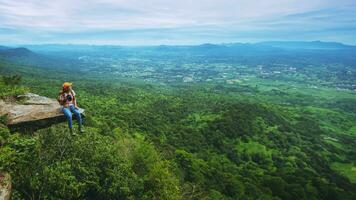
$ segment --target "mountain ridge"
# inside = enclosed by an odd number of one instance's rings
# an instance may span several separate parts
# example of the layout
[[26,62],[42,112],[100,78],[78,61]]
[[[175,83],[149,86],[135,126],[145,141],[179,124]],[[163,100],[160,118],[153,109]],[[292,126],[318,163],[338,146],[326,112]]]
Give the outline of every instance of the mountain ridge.
[[28,44],[17,45],[13,47],[4,45],[0,46],[0,50],[7,49],[14,49],[23,47],[29,49],[35,49],[40,47],[57,48],[65,48],[69,47],[74,48],[82,48],[105,47],[198,47],[213,47],[224,46],[228,47],[237,46],[254,46],[258,45],[271,46],[281,46],[290,45],[303,47],[304,46],[314,46],[327,47],[352,48],[356,48],[356,45],[341,43],[342,42],[325,41],[321,41],[317,40],[313,41],[286,41],[275,40],[271,41],[251,42],[245,42],[212,43],[206,42],[208,43],[194,44],[182,44],[178,45],[174,44],[147,45],[139,45],[127,46],[118,44],[112,45],[106,45],[78,44],[36,44],[26,45]]
[[10,57],[25,57],[34,55],[36,54],[27,48],[23,47],[19,47],[13,48],[5,46],[0,46],[0,54],[1,56]]

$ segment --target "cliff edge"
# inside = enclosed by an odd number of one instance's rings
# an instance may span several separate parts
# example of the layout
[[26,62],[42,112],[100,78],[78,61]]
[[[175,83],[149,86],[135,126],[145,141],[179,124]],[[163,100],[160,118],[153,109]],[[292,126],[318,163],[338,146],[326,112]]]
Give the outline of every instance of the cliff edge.
[[[28,93],[24,95],[20,95],[15,98],[11,100],[0,100],[0,116],[7,115],[7,125],[12,131],[21,130],[26,132],[31,131],[50,126],[53,124],[62,122],[66,120],[62,112],[59,104],[57,100],[41,96],[32,93]],[[84,110],[80,108],[80,111],[83,115]]]

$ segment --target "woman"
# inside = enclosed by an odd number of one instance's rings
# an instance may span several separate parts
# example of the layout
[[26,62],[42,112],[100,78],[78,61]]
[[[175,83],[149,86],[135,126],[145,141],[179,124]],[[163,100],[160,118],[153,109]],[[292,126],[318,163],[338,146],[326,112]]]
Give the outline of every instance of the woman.
[[72,123],[72,112],[75,114],[77,119],[79,128],[79,132],[82,133],[84,132],[82,125],[82,120],[80,112],[78,109],[77,103],[74,90],[72,90],[72,83],[66,82],[62,85],[62,89],[59,94],[58,101],[62,106],[62,111],[66,117],[68,121],[68,124],[71,134],[74,135],[76,134],[73,132]]

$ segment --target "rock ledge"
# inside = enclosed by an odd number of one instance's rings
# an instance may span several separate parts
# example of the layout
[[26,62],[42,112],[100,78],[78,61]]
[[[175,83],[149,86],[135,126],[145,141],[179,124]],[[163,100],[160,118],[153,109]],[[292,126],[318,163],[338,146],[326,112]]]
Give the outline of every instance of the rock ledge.
[[[37,129],[47,127],[53,124],[62,122],[66,120],[65,117],[61,111],[61,108],[57,100],[41,96],[31,93],[26,94],[17,96],[16,101],[5,101],[0,99],[0,116],[7,115],[7,123],[8,127],[12,130],[24,129],[28,131]],[[83,109],[80,109],[81,113],[85,113]]]

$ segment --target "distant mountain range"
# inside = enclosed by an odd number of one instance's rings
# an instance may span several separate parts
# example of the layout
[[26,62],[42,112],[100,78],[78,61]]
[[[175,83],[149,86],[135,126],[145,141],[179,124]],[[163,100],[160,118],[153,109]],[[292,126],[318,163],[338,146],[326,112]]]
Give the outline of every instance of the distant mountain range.
[[356,48],[356,46],[346,45],[341,43],[335,42],[331,42],[313,41],[309,42],[297,41],[267,41],[269,42],[264,42],[256,43],[256,45],[260,45],[267,46],[282,48],[289,49],[333,49],[352,48]]
[[266,41],[268,42],[250,43],[236,43],[214,44],[209,43],[198,45],[170,45],[148,46],[138,46],[134,47],[113,45],[74,45],[70,44],[66,45],[61,44],[35,45],[25,45],[22,47],[14,47],[0,46],[0,56],[2,57],[19,60],[18,58],[35,60],[39,60],[43,61],[44,57],[42,56],[47,54],[56,57],[58,53],[67,52],[77,52],[86,54],[92,52],[104,52],[109,55],[114,52],[124,55],[128,52],[157,51],[162,53],[162,55],[167,55],[164,53],[181,52],[198,55],[202,54],[207,55],[226,55],[230,56],[245,55],[251,56],[260,55],[284,55],[291,51],[295,51],[309,53],[318,53],[319,50],[325,52],[338,52],[341,50],[348,53],[351,56],[356,54],[356,46],[346,45],[341,43],[333,42],[311,41],[312,42],[296,41]]
[[200,45],[197,47],[209,49],[225,47],[236,48],[270,48],[291,49],[322,49],[326,50],[349,49],[351,48],[356,49],[356,46],[348,45],[342,44],[344,43],[333,42],[311,41],[312,42],[298,41],[265,41],[267,42],[251,43],[236,43],[216,44],[212,44],[208,43]]
[[[229,47],[240,47],[259,46],[285,48],[291,48],[298,49],[296,48],[305,49],[309,49],[314,48],[316,49],[321,48],[325,49],[346,48],[356,48],[356,46],[350,45],[345,44],[337,42],[310,41],[264,41],[266,42],[250,43],[224,43],[220,44],[206,43],[199,45],[159,45],[155,47],[167,48],[165,47],[193,47],[206,48]],[[30,49],[34,49],[53,48],[60,50],[66,50],[72,48],[89,49],[93,49],[98,47],[113,48],[122,48],[126,46],[118,45],[87,45],[79,44],[81,45],[69,44],[45,44],[41,45],[26,45],[22,46]],[[5,49],[10,49],[11,47],[0,46],[0,50]],[[148,46],[139,46],[142,47],[150,47]]]

